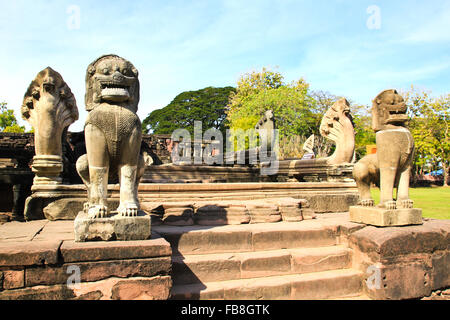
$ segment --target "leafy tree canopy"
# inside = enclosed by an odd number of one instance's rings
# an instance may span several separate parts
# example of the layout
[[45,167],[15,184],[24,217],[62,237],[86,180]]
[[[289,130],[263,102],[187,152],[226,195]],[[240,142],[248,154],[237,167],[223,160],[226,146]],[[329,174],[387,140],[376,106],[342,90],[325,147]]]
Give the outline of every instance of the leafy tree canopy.
[[277,127],[280,133],[280,137],[285,137],[295,135],[308,135],[312,133],[313,124],[316,120],[312,107],[313,103],[312,99],[308,94],[309,86],[302,78],[287,85],[283,80],[283,76],[279,73],[263,68],[261,72],[252,72],[242,75],[238,81],[236,92],[231,94],[227,112],[227,120],[229,121],[231,129],[241,129],[245,130],[253,128],[261,117],[264,112],[271,109],[274,113]]
[[0,130],[1,132],[5,132],[20,133],[25,132],[25,128],[23,126],[19,126],[19,125],[16,118],[14,114],[14,110],[7,109],[7,104],[6,102],[2,102],[1,104],[0,102]]
[[441,167],[444,173],[444,185],[447,185],[448,176],[448,172],[450,164],[450,94],[438,97],[433,97],[430,92],[416,90],[413,86],[412,89],[404,94],[406,98],[409,109],[410,117],[409,128],[414,138],[416,151],[415,156],[415,163],[418,173],[422,173],[425,166],[431,165],[432,170]]
[[200,90],[183,92],[175,97],[171,103],[164,108],[155,110],[148,115],[143,121],[142,126],[144,132],[158,134],[171,134],[176,129],[186,129],[193,134],[194,128],[194,121],[201,121],[203,132],[210,128],[215,128],[225,132],[225,125],[226,117],[225,110],[230,94],[236,90],[232,87],[208,87]]

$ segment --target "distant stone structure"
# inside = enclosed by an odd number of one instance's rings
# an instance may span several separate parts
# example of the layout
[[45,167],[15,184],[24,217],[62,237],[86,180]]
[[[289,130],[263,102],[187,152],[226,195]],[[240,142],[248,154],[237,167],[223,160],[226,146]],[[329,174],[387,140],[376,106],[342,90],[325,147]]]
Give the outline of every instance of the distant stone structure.
[[330,156],[323,158],[315,158],[314,152],[316,137],[312,134],[303,145],[303,149],[306,153],[302,159],[294,159],[282,160],[279,164],[278,181],[297,181],[316,182],[325,181],[348,182],[353,181],[352,174],[355,151],[355,133],[353,125],[352,117],[350,113],[350,104],[344,97],[337,101],[327,110],[322,119],[320,127],[320,132],[322,136],[333,141],[336,145],[334,153]]
[[78,111],[75,98],[67,84],[64,81],[60,74],[49,67],[40,72],[29,86],[25,94],[21,111],[22,117],[30,123],[34,127],[35,153],[33,160],[32,170],[35,174],[34,185],[51,184],[59,184],[62,182],[61,173],[63,171],[62,148],[62,136],[64,131],[66,131],[68,126],[78,119]]
[[[383,91],[373,100],[372,113],[372,127],[376,134],[377,153],[368,155],[361,159],[354,167],[353,175],[356,181],[360,197],[358,206],[349,208],[352,221],[382,226],[418,224],[422,224],[421,209],[413,209],[413,202],[409,197],[409,182],[414,152],[414,140],[406,125],[408,118],[406,113],[407,109],[406,103],[396,90],[391,89]],[[370,192],[371,183],[380,183],[380,202],[376,208]],[[397,187],[397,199],[393,198],[394,187]]]
[[[85,98],[86,108],[89,112],[85,126],[86,153],[77,160],[77,170],[87,188],[88,200],[84,209],[75,220],[75,240],[80,241],[101,239],[106,240],[116,239],[121,240],[142,240],[150,237],[150,216],[139,213],[138,185],[145,168],[144,160],[140,153],[142,137],[141,121],[136,114],[139,100],[139,88],[138,71],[130,62],[116,55],[103,55],[88,66],[86,76],[86,93]],[[120,200],[116,217],[109,217],[110,210],[107,199],[108,176],[118,176],[120,184]]]

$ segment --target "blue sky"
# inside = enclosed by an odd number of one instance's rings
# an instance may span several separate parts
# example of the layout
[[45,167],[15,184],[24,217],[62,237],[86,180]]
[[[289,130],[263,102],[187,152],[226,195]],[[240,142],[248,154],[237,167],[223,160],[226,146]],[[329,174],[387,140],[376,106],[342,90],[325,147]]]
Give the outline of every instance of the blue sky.
[[[277,68],[288,82],[303,77],[314,90],[323,90],[349,98],[358,103],[369,104],[379,91],[390,88],[408,89],[411,84],[439,95],[450,92],[450,1],[438,0],[423,1],[407,0],[388,1],[376,0],[318,0],[312,1],[290,0],[174,1],[168,0],[134,1],[10,1],[0,0],[0,11],[0,100],[8,102],[8,106],[14,109],[18,119],[24,91],[39,71],[48,66],[60,72],[76,96],[81,118],[70,127],[71,131],[82,130],[86,116],[84,109],[85,73],[87,65],[102,54],[115,53],[131,61],[139,69],[141,86],[141,100],[138,113],[142,120],[153,109],[164,107],[180,92],[212,86],[234,86],[242,73],[267,67]],[[380,11],[380,20],[374,20],[373,11],[367,9],[375,5]],[[367,21],[379,21],[379,29],[368,28]],[[79,9],[79,24],[75,23],[76,11],[69,11],[74,6]]]

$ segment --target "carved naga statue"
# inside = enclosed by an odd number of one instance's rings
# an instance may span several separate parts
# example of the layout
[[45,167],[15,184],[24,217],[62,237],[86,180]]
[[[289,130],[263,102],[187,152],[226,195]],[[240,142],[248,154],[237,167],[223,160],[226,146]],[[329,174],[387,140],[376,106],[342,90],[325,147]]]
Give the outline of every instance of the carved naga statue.
[[[413,201],[409,199],[409,182],[414,150],[414,141],[410,132],[406,127],[406,123],[408,119],[406,112],[407,108],[404,99],[400,96],[396,90],[391,89],[383,91],[373,100],[372,113],[372,127],[376,134],[376,139],[377,153],[368,155],[361,159],[355,166],[353,171],[353,175],[356,181],[361,199],[359,205],[366,206],[374,206],[374,202],[370,193],[370,184],[379,182],[380,188],[380,202],[378,207],[388,209],[413,208]],[[397,186],[397,201],[393,199],[393,188]]]
[[333,154],[326,158],[327,164],[334,165],[347,163],[351,163],[354,156],[355,146],[355,133],[351,115],[350,114],[350,104],[345,98],[341,98],[333,104],[331,108],[328,109],[321,121],[320,130],[321,135],[331,140],[336,144],[336,148]]
[[33,161],[32,169],[35,173],[34,184],[60,184],[62,180],[59,174],[63,171],[62,150],[62,135],[68,126],[78,119],[78,111],[75,98],[67,84],[63,80],[62,76],[51,68],[48,67],[39,73],[29,86],[25,94],[21,111],[22,117],[30,123],[34,128],[35,150],[35,154]]
[[139,203],[137,191],[139,182],[145,167],[143,158],[139,155],[142,137],[140,118],[136,115],[139,99],[139,88],[138,71],[130,62],[116,55],[103,55],[88,66],[86,76],[86,90],[85,101],[88,114],[85,126],[85,134],[87,154],[80,157],[77,162],[77,171],[88,189],[88,201],[85,205],[85,211],[90,219],[106,217],[109,211],[107,200],[107,190],[108,180],[118,176],[120,184],[120,204],[117,210],[119,216],[134,216],[138,215]]

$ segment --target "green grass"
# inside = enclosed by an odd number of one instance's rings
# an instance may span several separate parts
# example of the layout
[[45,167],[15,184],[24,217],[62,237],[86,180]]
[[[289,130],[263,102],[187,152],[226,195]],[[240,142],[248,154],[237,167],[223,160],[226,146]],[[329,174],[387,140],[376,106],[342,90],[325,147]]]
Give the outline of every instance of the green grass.
[[[414,202],[414,208],[422,208],[423,217],[427,218],[440,219],[450,219],[450,187],[429,187],[425,188],[409,188],[410,197]],[[372,188],[371,190],[372,196],[376,204],[379,203],[379,199],[380,191],[378,188]]]

